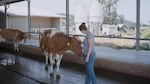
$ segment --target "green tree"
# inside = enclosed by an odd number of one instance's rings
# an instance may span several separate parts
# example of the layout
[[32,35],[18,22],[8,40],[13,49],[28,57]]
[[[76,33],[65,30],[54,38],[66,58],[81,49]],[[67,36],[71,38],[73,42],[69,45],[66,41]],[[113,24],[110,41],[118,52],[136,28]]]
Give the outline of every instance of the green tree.
[[100,0],[98,1],[102,4],[104,12],[104,22],[102,23],[107,24],[117,24],[117,19],[118,15],[117,14],[117,10],[116,12],[118,3],[119,0]]
[[124,15],[120,15],[118,16],[119,18],[119,22],[122,23],[123,23],[125,18],[124,19]]

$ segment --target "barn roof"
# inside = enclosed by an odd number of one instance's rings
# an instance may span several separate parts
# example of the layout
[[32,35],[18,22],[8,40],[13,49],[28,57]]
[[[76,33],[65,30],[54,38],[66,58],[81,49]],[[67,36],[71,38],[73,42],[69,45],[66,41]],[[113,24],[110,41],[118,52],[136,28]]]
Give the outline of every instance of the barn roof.
[[[31,16],[45,17],[53,17],[58,18],[65,17],[65,16],[57,14],[57,13],[52,12],[39,9],[33,8],[31,8]],[[7,14],[11,16],[28,16],[28,11],[27,7],[22,7],[14,6],[10,6],[7,11]],[[4,13],[4,8],[2,7],[0,7],[0,12]]]
[[0,6],[5,4],[16,3],[14,2],[26,1],[24,0],[0,0]]

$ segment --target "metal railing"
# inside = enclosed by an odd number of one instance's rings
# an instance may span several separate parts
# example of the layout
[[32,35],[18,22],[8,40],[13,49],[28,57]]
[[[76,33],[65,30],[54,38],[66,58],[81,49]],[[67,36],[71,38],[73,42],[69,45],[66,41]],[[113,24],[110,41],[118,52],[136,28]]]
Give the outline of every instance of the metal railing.
[[[55,32],[58,32],[59,30],[55,28],[31,28],[34,29],[30,32],[24,32],[27,33],[30,37],[31,35],[31,37],[35,35],[37,38],[37,40],[41,39],[41,35],[44,31],[45,30],[49,29],[53,29],[53,32],[55,29]],[[131,37],[124,37],[110,36],[95,36],[97,40],[98,39],[100,38],[101,40],[109,38],[108,39],[110,38],[111,39],[115,38],[113,39],[119,39],[121,40],[116,40],[118,41],[122,41],[121,39],[133,40],[132,42],[136,42],[137,38]],[[141,38],[137,39],[141,42],[140,43],[148,42],[148,46],[150,42],[149,43],[150,39]],[[84,35],[74,35],[80,37],[84,37]],[[128,41],[124,40],[123,41],[125,41],[124,43]],[[69,35],[73,35],[75,34],[71,34]],[[133,44],[135,43],[131,43]],[[109,42],[108,41],[108,43],[109,43]]]

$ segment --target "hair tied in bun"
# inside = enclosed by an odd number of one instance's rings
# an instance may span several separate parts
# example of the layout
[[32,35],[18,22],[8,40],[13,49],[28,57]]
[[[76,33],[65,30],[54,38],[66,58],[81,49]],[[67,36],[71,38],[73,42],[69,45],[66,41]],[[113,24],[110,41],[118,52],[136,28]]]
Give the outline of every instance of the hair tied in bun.
[[87,31],[86,23],[85,22],[81,23],[81,25],[79,26],[80,32],[82,30],[86,30]]
[[85,25],[87,23],[83,22],[82,25]]

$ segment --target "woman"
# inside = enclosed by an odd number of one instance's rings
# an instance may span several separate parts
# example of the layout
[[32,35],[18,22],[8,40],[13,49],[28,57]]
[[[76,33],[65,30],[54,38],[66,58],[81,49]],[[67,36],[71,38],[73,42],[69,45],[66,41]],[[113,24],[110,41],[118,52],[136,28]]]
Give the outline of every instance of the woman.
[[85,38],[83,42],[83,51],[84,49],[83,54],[84,58],[86,67],[86,73],[85,84],[91,84],[89,83],[96,84],[97,84],[96,78],[94,70],[94,65],[95,57],[94,42],[94,35],[89,31],[88,30],[85,23],[83,23],[79,26],[79,30],[84,34],[86,34]]

